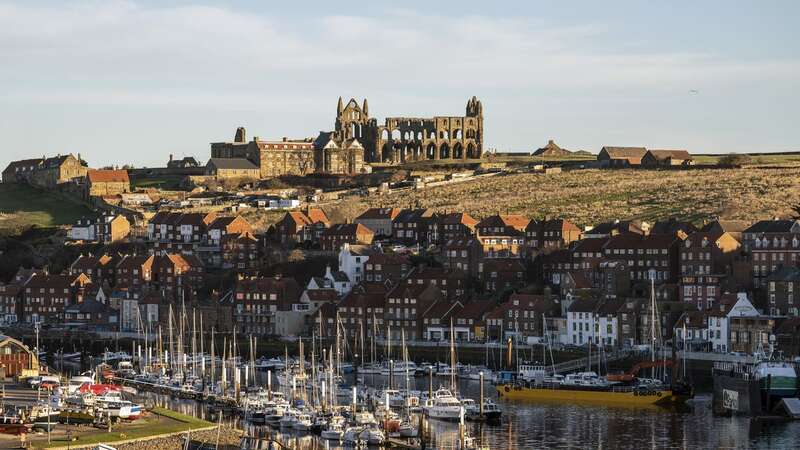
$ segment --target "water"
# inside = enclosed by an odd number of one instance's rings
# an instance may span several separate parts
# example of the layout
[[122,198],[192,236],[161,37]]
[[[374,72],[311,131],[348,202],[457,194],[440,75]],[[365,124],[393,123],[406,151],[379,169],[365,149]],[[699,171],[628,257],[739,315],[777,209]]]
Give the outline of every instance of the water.
[[[763,425],[744,417],[713,417],[710,407],[711,394],[700,394],[681,409],[667,409],[659,407],[618,407],[556,403],[516,402],[498,399],[493,386],[486,384],[485,389],[487,397],[496,400],[503,409],[503,419],[499,425],[467,423],[471,436],[479,437],[493,449],[584,448],[603,449],[608,448],[655,449],[669,448],[690,449],[731,448],[800,448],[800,422],[782,423]],[[236,423],[245,428],[249,434],[260,436],[271,435],[299,450],[335,449],[340,448],[321,441],[313,436],[277,432],[265,426],[257,427]],[[454,449],[458,435],[458,424],[430,420],[425,426],[437,449]],[[217,417],[209,414],[202,405],[192,401],[172,399],[164,396],[156,396],[158,401],[182,412],[217,422]],[[463,396],[479,399],[479,382],[463,380],[458,387]],[[366,379],[368,384],[378,387],[386,385],[386,377],[374,376]],[[428,379],[412,379],[413,389],[428,390]],[[448,381],[441,379],[434,379],[434,389]],[[223,423],[233,423],[237,419],[225,418]],[[404,387],[404,380],[397,382]]]

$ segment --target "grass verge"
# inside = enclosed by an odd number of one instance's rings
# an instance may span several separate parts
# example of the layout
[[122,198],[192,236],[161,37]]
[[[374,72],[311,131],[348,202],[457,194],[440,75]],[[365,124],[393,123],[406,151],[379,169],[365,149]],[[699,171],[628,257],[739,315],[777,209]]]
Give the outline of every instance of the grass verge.
[[80,435],[77,440],[70,442],[64,437],[54,438],[50,444],[45,443],[35,447],[42,448],[62,447],[68,445],[81,447],[100,443],[111,443],[145,438],[159,435],[183,432],[215,426],[213,423],[163,408],[157,407],[151,410],[151,415],[127,426],[123,425],[116,425],[117,429],[110,432],[101,432],[84,435]]

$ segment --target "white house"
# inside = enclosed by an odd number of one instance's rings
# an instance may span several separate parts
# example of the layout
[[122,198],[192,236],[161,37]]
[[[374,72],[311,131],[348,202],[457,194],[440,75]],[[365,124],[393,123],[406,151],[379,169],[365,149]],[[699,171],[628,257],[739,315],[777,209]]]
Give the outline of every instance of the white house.
[[[727,302],[721,301],[718,309],[705,312],[706,322],[704,329],[696,326],[684,326],[691,321],[685,319],[689,313],[684,314],[684,320],[679,320],[675,328],[675,335],[679,340],[700,341],[708,342],[712,351],[726,353],[730,348],[730,318],[735,317],[756,317],[761,315],[748,299],[746,293],[738,293],[734,302]],[[684,328],[686,333],[684,337]]]
[[71,228],[68,233],[68,238],[72,240],[87,241],[96,241],[96,219],[84,217],[78,220]]
[[[369,246],[344,243],[338,255],[339,271],[345,274],[350,282],[351,286],[360,283],[364,278],[364,265],[369,258],[369,256],[377,251]],[[335,281],[335,277],[330,277]],[[326,280],[328,278],[326,273]]]
[[596,330],[596,317],[595,312],[597,308],[599,301],[594,299],[576,300],[570,306],[567,313],[568,343],[575,345],[584,345],[590,342],[595,342]]

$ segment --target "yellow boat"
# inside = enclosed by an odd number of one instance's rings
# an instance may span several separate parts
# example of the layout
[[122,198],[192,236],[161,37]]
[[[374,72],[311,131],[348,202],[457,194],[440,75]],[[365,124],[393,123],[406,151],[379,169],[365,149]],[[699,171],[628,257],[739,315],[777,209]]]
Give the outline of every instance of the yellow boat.
[[626,405],[634,406],[643,405],[664,405],[684,402],[691,396],[673,392],[669,389],[647,390],[630,387],[614,387],[606,389],[577,389],[561,387],[529,387],[511,384],[497,385],[498,394],[502,397],[511,400],[582,402],[601,404]]

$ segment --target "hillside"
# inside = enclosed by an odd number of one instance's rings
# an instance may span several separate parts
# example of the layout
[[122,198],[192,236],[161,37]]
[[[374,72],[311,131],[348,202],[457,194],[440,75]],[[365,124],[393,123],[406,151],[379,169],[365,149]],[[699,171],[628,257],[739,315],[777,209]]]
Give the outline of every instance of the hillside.
[[70,197],[52,192],[38,189],[27,185],[15,184],[0,184],[0,232],[5,234],[17,232],[31,225],[42,227],[49,227],[71,223],[82,216],[91,212],[85,205]]
[[592,224],[617,218],[653,220],[675,216],[698,221],[717,216],[730,219],[747,219],[792,215],[792,205],[800,205],[800,166],[792,167],[673,171],[619,170],[580,170],[547,175],[529,173],[497,176],[484,179],[417,191],[408,191],[347,202],[340,206],[349,213],[369,206],[387,206],[410,207],[418,204],[438,210],[463,210],[478,218],[500,212],[519,213],[536,218],[547,216],[564,217],[580,225]]

